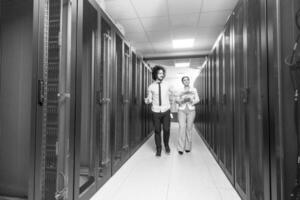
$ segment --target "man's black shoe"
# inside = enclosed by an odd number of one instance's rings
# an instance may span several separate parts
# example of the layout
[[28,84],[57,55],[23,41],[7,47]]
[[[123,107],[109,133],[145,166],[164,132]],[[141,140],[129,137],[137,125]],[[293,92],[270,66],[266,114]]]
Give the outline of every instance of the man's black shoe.
[[161,151],[157,151],[156,154],[157,157],[160,157],[161,155]]
[[178,151],[178,152],[181,156],[183,153],[182,151]]
[[168,153],[169,155],[170,151],[170,147],[165,147],[166,153]]
[[189,153],[191,151],[189,150],[185,150],[186,153]]

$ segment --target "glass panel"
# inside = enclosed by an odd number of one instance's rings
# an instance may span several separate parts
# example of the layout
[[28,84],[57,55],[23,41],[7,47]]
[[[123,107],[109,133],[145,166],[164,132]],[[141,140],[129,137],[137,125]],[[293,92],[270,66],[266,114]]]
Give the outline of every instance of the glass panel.
[[233,166],[233,116],[232,109],[233,99],[232,94],[233,96],[232,69],[232,61],[231,63],[232,55],[232,34],[230,34],[232,26],[230,22],[229,25],[226,29],[225,32],[225,64],[224,68],[225,74],[225,111],[226,115],[225,119],[226,119],[225,125],[226,123],[225,135],[226,141],[225,150],[226,154],[225,159],[225,165],[228,171],[232,176],[233,172],[232,170]]
[[129,114],[129,71],[130,59],[129,48],[126,44],[125,46],[124,59],[124,64],[125,64],[124,68],[123,83],[124,87],[123,91],[124,99],[123,105],[124,103],[124,119],[123,134],[124,132],[123,139],[123,148],[124,150],[128,150],[129,144],[128,132]]
[[[59,70],[59,88],[59,122],[58,133],[59,131],[58,140],[58,144],[57,167],[57,177],[56,190],[57,198],[67,198],[71,194],[67,194],[69,167],[68,163],[71,157],[69,154],[70,150],[69,149],[70,125],[70,100],[71,60],[71,53],[72,45],[71,47],[72,31],[72,16],[71,18],[72,9],[71,4],[64,4],[60,1],[63,7],[62,12],[62,22],[61,26],[62,40],[62,45],[60,55],[61,58]],[[55,76],[55,70],[52,75]]]
[[137,145],[139,140],[137,136],[138,132],[136,124],[137,124],[137,84],[137,59],[136,54],[132,53],[132,77],[131,87],[132,89],[132,95],[131,99],[132,103],[131,109],[130,126],[130,144],[132,150],[136,145]]
[[138,58],[137,73],[137,82],[138,80],[137,89],[137,102],[138,102],[137,106],[138,114],[137,119],[138,117],[137,130],[137,137],[139,143],[143,138],[142,135],[142,101],[140,101],[144,99],[144,97],[142,93],[142,74],[142,62],[141,58]]
[[235,82],[235,120],[234,118],[235,132],[235,165],[236,181],[240,188],[246,193],[246,165],[245,161],[246,153],[245,149],[246,145],[245,140],[246,136],[245,129],[245,110],[244,97],[245,93],[244,78],[243,45],[243,19],[244,11],[243,6],[240,6],[236,13],[234,20],[235,21],[234,26],[235,47],[234,48]]
[[95,54],[96,39],[97,25],[97,12],[88,2],[84,1],[83,20],[83,43],[82,47],[83,59],[81,75],[81,126],[80,149],[80,180],[79,178],[80,193],[84,191],[94,180],[95,173],[94,169],[95,169],[95,150],[94,117],[94,82]]
[[216,59],[217,53],[215,48],[212,55],[212,147],[215,153],[217,154],[218,143],[217,136],[216,128],[217,124],[216,125],[217,121],[216,119],[217,115],[216,95]]
[[99,176],[100,178],[104,178],[108,174],[110,174],[110,166],[111,162],[110,155],[111,157],[110,144],[110,133],[109,135],[110,129],[110,104],[111,98],[110,82],[111,80],[110,73],[112,54],[112,46],[111,33],[110,28],[106,21],[102,17],[101,22],[101,54],[100,77],[100,86],[99,97],[101,105],[100,114],[100,132],[97,134],[100,134],[100,143]]
[[219,153],[219,157],[222,163],[225,163],[225,134],[224,129],[226,126],[226,124],[224,122],[225,118],[224,95],[223,83],[224,85],[224,73],[225,75],[224,68],[224,54],[223,50],[224,44],[223,46],[224,38],[223,36],[220,40],[219,45],[218,62],[219,76],[218,74],[219,82],[219,134],[219,143],[220,147]]
[[114,165],[115,165],[121,160],[122,156],[122,152],[124,128],[124,105],[123,101],[125,100],[124,87],[125,89],[124,82],[124,66],[125,64],[123,58],[123,42],[122,38],[117,35],[116,36],[115,48],[116,50],[116,74],[115,72],[116,77],[114,81],[116,84],[116,94],[115,113],[115,117],[114,138],[114,148],[113,146],[114,152],[113,150]]
[[[265,187],[270,175],[265,173],[268,165],[268,150],[267,132],[263,128],[267,123],[263,121],[264,117],[263,115],[267,106],[263,104],[264,96],[266,96],[264,88],[267,86],[267,73],[266,75],[267,67],[263,63],[265,57],[263,57],[264,50],[262,44],[263,44],[262,33],[262,24],[264,20],[264,12],[261,8],[263,5],[261,1],[256,0],[252,1],[248,1],[249,16],[248,17],[248,29],[249,31],[247,41],[248,39],[248,56],[247,60],[248,64],[247,72],[248,76],[248,81],[250,93],[249,94],[249,101],[247,117],[247,128],[249,133],[250,161],[249,159],[250,167],[250,183],[251,193],[250,199],[257,200],[263,199],[269,195],[269,189]],[[255,15],[252,15],[253,10],[257,11]]]

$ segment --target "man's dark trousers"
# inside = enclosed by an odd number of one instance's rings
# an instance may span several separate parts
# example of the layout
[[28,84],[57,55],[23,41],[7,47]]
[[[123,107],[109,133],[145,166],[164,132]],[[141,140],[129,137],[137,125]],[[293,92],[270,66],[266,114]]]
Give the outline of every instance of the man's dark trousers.
[[170,110],[165,111],[167,112],[163,112],[157,113],[158,112],[153,112],[153,120],[155,131],[155,140],[156,148],[157,152],[161,152],[162,148],[161,141],[161,123],[163,126],[163,138],[164,146],[168,148],[169,146],[170,128]]

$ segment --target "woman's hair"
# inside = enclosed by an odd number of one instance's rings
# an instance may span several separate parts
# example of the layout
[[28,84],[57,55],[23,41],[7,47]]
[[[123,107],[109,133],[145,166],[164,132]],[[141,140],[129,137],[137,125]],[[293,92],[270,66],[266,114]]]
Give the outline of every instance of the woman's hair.
[[187,78],[189,79],[187,80],[190,80],[189,76],[183,76],[181,80],[183,82],[184,79]]
[[157,65],[153,67],[152,70],[152,78],[153,80],[157,80],[158,71],[161,70],[162,70],[165,76],[166,72],[164,68],[165,67],[159,66],[161,65]]

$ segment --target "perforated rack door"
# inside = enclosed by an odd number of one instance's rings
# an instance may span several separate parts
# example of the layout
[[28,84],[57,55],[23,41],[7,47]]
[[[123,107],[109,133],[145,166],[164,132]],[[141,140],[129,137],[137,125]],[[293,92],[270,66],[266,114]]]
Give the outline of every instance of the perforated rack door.
[[60,38],[61,16],[61,10],[62,4],[61,0],[49,0],[45,2],[44,29],[44,55],[43,78],[43,99],[42,103],[43,109],[43,130],[42,132],[43,136],[42,149],[43,153],[42,160],[42,199],[46,200],[63,199],[63,196],[58,198],[55,197],[56,190],[57,168],[57,151],[58,129],[59,124],[58,109],[59,104],[58,100],[59,80],[60,49]]

